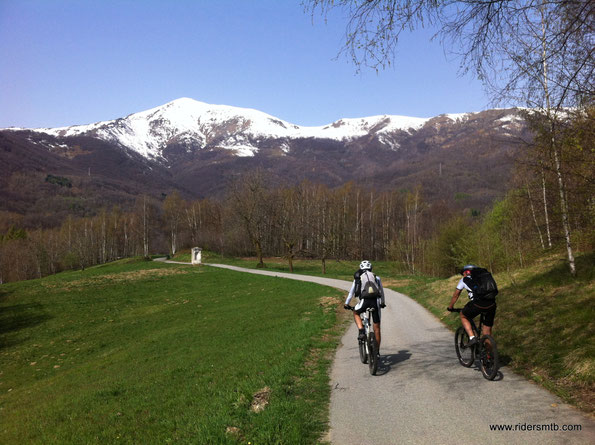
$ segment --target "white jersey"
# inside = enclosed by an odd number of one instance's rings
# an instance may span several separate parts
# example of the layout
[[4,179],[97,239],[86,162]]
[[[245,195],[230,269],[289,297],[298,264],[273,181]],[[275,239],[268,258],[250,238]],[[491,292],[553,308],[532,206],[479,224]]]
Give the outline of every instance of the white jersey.
[[464,277],[460,279],[460,280],[456,287],[459,290],[463,290],[463,289],[467,290],[469,299],[472,300],[473,300],[473,294],[472,290],[468,287],[464,281]]
[[[376,276],[375,275],[375,280],[379,288],[381,297],[379,297],[379,304],[384,304],[385,300],[384,293],[380,277]],[[358,280],[354,279],[346,300],[344,304],[349,304],[351,300],[355,295],[354,295],[356,287],[357,281]]]

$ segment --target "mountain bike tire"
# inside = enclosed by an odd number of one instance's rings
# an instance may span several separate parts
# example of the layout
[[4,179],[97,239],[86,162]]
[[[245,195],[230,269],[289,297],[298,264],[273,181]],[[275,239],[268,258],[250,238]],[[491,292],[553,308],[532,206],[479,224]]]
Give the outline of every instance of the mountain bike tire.
[[359,351],[360,359],[363,364],[366,364],[368,360],[368,356],[367,354],[365,341],[361,340],[358,340]]
[[368,358],[369,370],[371,375],[376,375],[377,370],[378,366],[378,356],[377,354],[378,348],[375,337],[372,333],[368,340],[368,348],[369,354]]
[[480,368],[485,379],[492,380],[496,377],[499,367],[499,357],[496,342],[494,338],[488,335],[484,335],[480,341],[482,345],[480,355]]
[[462,366],[468,367],[472,366],[475,360],[475,347],[466,347],[469,341],[469,336],[465,330],[462,326],[457,329],[455,336],[455,348],[457,356],[459,361]]

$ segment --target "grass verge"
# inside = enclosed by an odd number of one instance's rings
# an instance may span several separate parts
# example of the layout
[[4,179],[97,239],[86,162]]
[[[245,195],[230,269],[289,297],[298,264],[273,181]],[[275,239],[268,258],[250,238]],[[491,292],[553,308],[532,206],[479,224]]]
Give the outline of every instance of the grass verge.
[[231,443],[315,444],[327,428],[329,393],[328,370],[343,327],[336,310],[343,296],[340,292],[309,283],[239,273],[211,268],[161,264],[142,261],[123,261],[76,272],[63,273],[38,280],[7,284],[0,287],[0,443]]

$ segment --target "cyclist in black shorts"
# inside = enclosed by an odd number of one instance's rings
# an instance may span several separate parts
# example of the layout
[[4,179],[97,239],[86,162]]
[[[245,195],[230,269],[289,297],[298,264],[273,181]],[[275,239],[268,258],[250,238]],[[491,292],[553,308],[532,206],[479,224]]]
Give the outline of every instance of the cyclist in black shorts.
[[449,309],[453,308],[463,289],[467,290],[470,301],[464,307],[460,314],[462,324],[464,328],[469,336],[469,341],[468,346],[475,344],[480,340],[474,336],[469,320],[474,318],[481,313],[485,313],[485,320],[482,329],[481,335],[492,335],[492,330],[497,306],[495,300],[483,300],[474,298],[472,291],[464,281],[465,277],[471,275],[471,270],[477,267],[473,265],[467,265],[462,268],[460,272],[463,276],[457,285],[450,302]]
[[[359,331],[358,338],[362,340],[365,338],[364,327],[360,315],[363,311],[364,313],[368,307],[373,307],[377,309],[372,313],[373,323],[373,327],[377,343],[379,349],[381,340],[380,319],[380,308],[385,308],[385,300],[384,293],[381,281],[379,277],[372,273],[372,265],[369,261],[365,260],[360,263],[360,269],[354,273],[354,280],[344,305],[346,309],[350,309],[349,303],[354,296],[358,297],[360,300],[354,309],[354,319]],[[371,299],[369,298],[361,298],[361,291],[362,275],[366,274],[365,279],[371,279],[375,281],[380,292],[380,297]]]

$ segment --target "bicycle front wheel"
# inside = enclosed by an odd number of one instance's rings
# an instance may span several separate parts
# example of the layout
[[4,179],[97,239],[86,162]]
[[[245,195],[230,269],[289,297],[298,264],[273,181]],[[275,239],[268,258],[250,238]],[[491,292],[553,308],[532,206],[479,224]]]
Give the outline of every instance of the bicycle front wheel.
[[368,348],[369,354],[368,361],[370,373],[372,375],[376,375],[377,370],[378,366],[378,348],[376,340],[373,334],[368,337]]
[[461,364],[466,367],[470,367],[474,363],[475,357],[475,347],[468,347],[469,337],[465,330],[462,326],[457,329],[455,336],[455,348],[458,359]]
[[499,359],[496,342],[495,342],[494,338],[488,335],[484,335],[481,339],[480,366],[483,375],[487,380],[492,380],[496,377],[499,367]]
[[366,364],[368,360],[368,356],[367,354],[365,341],[361,340],[358,340],[359,351],[360,359],[362,363]]

